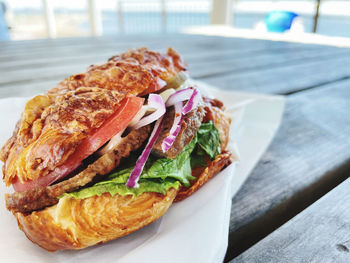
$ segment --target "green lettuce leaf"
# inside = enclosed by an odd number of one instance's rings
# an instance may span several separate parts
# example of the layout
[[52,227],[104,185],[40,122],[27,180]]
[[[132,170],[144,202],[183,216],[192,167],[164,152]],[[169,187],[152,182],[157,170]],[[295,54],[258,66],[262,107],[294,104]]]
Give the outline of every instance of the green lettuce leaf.
[[151,158],[150,161],[151,165],[144,170],[140,178],[159,178],[164,179],[170,177],[178,180],[187,187],[191,186],[190,185],[190,180],[196,179],[191,174],[191,154],[196,145],[197,140],[196,136],[189,144],[185,146],[182,152],[173,159],[174,160],[165,158],[157,159]]
[[66,193],[59,197],[68,196],[72,197],[76,199],[82,199],[97,195],[99,196],[103,194],[109,192],[113,197],[116,193],[123,196],[128,195],[137,196],[145,192],[155,192],[159,193],[166,194],[169,189],[172,188],[178,189],[180,182],[173,179],[168,178],[164,180],[144,180],[140,179],[138,188],[130,188],[125,185],[126,182],[121,183],[117,183],[113,181],[105,181],[94,185],[90,187],[84,188],[78,191],[70,193]]
[[192,168],[201,167],[205,167],[206,165],[205,158],[204,160],[205,153],[203,149],[197,144],[197,145],[194,151],[192,152],[191,157],[191,166]]
[[[197,136],[198,144],[209,156],[212,160],[213,159],[221,152],[220,145],[221,142],[218,130],[217,130],[212,121],[208,121],[210,122],[204,123],[202,124],[197,132]],[[198,150],[197,153],[198,155]]]

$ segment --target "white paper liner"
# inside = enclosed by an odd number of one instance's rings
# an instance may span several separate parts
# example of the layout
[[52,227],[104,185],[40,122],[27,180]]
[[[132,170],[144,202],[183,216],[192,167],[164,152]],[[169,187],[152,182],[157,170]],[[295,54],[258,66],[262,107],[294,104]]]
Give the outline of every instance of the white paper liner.
[[[100,262],[177,262],[222,262],[226,251],[227,245],[231,203],[231,198],[238,190],[269,144],[279,125],[284,105],[284,98],[280,96],[270,96],[214,90],[207,85],[199,83],[202,91],[215,94],[215,97],[223,101],[232,114],[233,119],[230,146],[240,157],[240,162],[238,167],[234,164],[228,167],[212,179],[191,197],[172,206],[165,215],[154,223],[123,238],[79,251],[66,251],[51,253],[44,250],[29,241],[17,226],[15,218],[5,209],[4,193],[12,191],[0,183],[0,244],[1,262]],[[28,98],[10,98],[0,100],[0,143],[2,146],[10,136]],[[240,155],[235,149],[240,148]]]

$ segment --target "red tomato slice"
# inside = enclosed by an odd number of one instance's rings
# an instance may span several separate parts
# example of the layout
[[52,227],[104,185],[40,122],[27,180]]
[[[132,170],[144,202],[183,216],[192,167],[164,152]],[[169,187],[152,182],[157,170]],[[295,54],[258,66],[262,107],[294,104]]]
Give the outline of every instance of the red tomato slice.
[[80,144],[72,155],[68,157],[68,160],[62,165],[56,168],[49,174],[34,180],[28,181],[23,184],[18,180],[13,184],[15,191],[20,192],[40,186],[46,186],[66,176],[80,166],[83,160],[95,152],[117,133],[125,129],[136,114],[141,108],[144,102],[144,98],[135,97],[131,97],[123,100],[117,111],[94,132]]

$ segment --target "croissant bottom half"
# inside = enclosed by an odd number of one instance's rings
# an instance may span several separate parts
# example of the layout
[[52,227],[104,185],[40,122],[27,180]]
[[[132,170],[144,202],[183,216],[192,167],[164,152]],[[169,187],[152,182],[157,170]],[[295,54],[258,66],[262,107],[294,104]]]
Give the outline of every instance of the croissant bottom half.
[[76,199],[67,196],[60,199],[59,203],[40,211],[35,211],[27,215],[19,212],[15,213],[19,226],[31,241],[50,251],[54,251],[64,249],[80,249],[124,236],[145,226],[156,220],[165,213],[172,203],[178,191],[172,188],[165,195],[157,193],[147,192],[133,198],[131,195],[123,196],[118,195],[112,196],[109,193],[84,199]]

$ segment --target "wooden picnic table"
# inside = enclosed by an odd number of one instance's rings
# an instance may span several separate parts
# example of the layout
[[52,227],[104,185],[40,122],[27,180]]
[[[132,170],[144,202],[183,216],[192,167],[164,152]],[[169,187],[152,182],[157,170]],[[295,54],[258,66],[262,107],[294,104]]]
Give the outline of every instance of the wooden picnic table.
[[164,50],[170,45],[180,52],[188,63],[191,74],[194,78],[201,80],[223,89],[286,95],[286,108],[280,129],[270,146],[232,202],[229,243],[225,261],[240,262],[321,262],[323,257],[327,261],[350,262],[349,226],[350,220],[349,205],[350,201],[349,180],[343,183],[350,174],[350,49],[316,45],[261,40],[185,35],[156,35],[152,36],[134,36],[0,42],[0,98],[24,96],[31,96],[45,91],[67,76],[84,70],[86,66],[99,61],[103,62],[112,55],[124,51],[128,48],[144,46],[158,50]]

